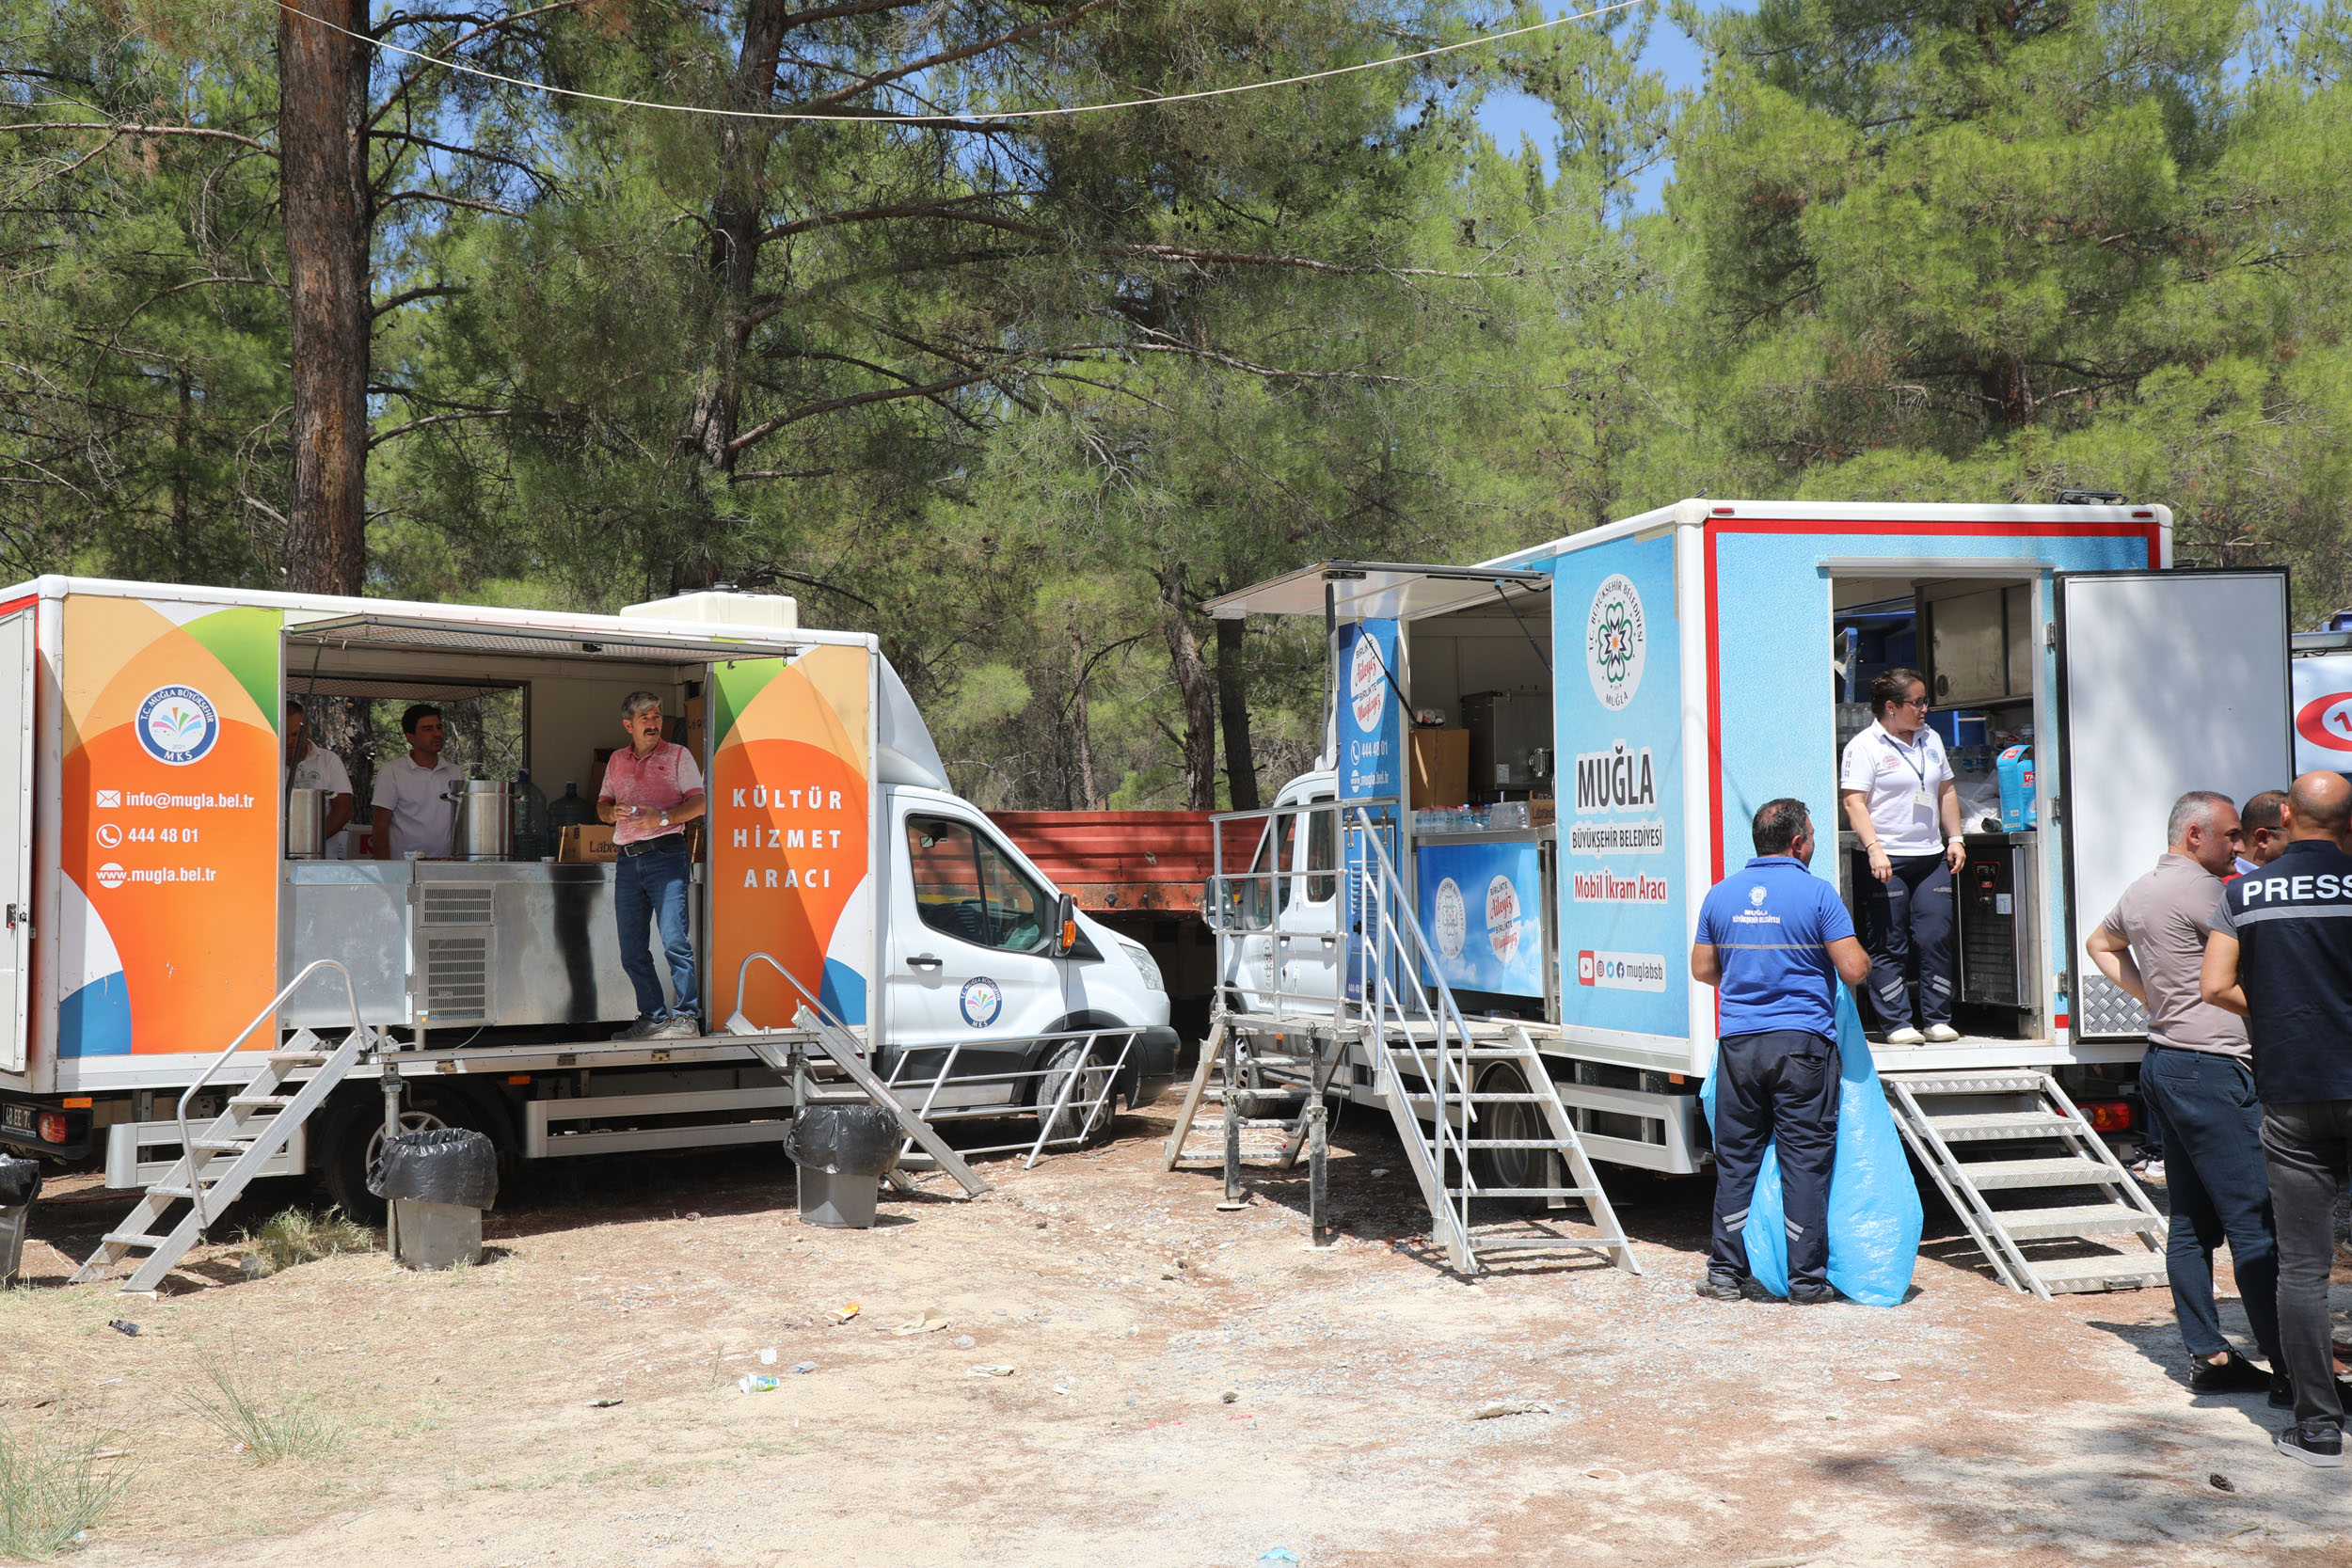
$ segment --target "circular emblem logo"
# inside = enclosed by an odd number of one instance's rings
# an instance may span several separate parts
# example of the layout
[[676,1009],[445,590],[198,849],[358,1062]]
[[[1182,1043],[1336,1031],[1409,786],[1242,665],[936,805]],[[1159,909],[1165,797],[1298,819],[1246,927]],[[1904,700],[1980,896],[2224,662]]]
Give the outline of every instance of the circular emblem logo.
[[1633,584],[1622,574],[1613,574],[1598,586],[1589,611],[1586,642],[1588,675],[1596,697],[1612,712],[1625,708],[1639,689],[1645,660],[1645,625],[1641,598]]
[[124,868],[117,863],[107,862],[98,869],[97,879],[103,888],[112,889],[120,887],[128,878]]
[[170,685],[154,689],[140,703],[134,726],[140,743],[150,754],[169,766],[184,766],[198,761],[210,752],[219,737],[220,726],[215,707],[201,692],[187,686]]
[[1514,961],[1520,945],[1520,902],[1515,886],[1508,877],[1499,875],[1491,880],[1486,891],[1486,921],[1490,945],[1498,960],[1506,966]]
[[1767,895],[1765,888],[1760,885],[1752,886],[1749,897],[1752,906],[1760,907]]
[[1359,730],[1368,733],[1375,733],[1386,698],[1386,679],[1377,642],[1369,633],[1360,633],[1355,644],[1350,670],[1350,699],[1352,711]]
[[1434,931],[1440,952],[1448,958],[1458,958],[1466,945],[1467,928],[1466,907],[1460,887],[1450,878],[1442,879],[1436,892],[1434,902]]
[[985,1028],[992,1024],[1001,1013],[1002,992],[998,983],[986,976],[977,976],[964,982],[960,991],[959,1004],[961,1014],[967,1024],[975,1028]]
[[2343,752],[2352,752],[2352,691],[2340,691],[2322,695],[2304,705],[2296,716],[2295,727],[2305,741],[2321,748]]

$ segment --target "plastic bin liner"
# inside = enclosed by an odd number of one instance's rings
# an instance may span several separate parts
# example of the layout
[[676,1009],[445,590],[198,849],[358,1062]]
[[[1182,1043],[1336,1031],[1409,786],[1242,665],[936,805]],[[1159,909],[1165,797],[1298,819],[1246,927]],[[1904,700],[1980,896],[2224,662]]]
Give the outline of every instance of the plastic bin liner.
[[[1922,1205],[1851,997],[1841,983],[1837,1001],[1837,1033],[1841,1069],[1838,1130],[1828,1212],[1829,1279],[1846,1298],[1867,1306],[1890,1307],[1901,1304],[1910,1289],[1923,1224]],[[1774,1147],[1767,1147],[1743,1234],[1753,1276],[1776,1294],[1787,1294],[1788,1275],[1782,1184]],[[1714,1117],[1715,1079],[1711,1070],[1701,1094],[1711,1128]]]
[[452,1205],[485,1210],[494,1206],[498,1186],[497,1160],[493,1142],[483,1132],[465,1129],[436,1129],[399,1134],[385,1140],[371,1168],[367,1189],[377,1197]]
[[40,1166],[39,1161],[19,1159],[0,1153],[0,1209],[22,1207],[30,1204],[38,1197],[41,1185]]
[[806,1105],[797,1113],[785,1140],[785,1151],[802,1167],[835,1175],[879,1176],[896,1167],[903,1133],[893,1113],[882,1107],[867,1104]]

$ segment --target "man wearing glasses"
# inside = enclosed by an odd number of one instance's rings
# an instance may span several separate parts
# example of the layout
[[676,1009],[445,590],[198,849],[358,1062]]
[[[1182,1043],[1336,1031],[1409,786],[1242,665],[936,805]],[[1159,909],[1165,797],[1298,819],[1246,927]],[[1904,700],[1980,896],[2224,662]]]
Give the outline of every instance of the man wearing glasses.
[[[1894,1046],[1958,1040],[1951,1020],[1956,998],[1954,877],[1965,863],[1958,790],[1940,738],[1925,722],[1928,706],[1924,678],[1915,670],[1898,667],[1876,677],[1869,686],[1875,722],[1848,743],[1841,761],[1839,789],[1848,820],[1867,858],[1870,880],[1856,879],[1858,925],[1872,964],[1867,990],[1885,1042]],[[1916,967],[1915,1016],[1906,966]]]

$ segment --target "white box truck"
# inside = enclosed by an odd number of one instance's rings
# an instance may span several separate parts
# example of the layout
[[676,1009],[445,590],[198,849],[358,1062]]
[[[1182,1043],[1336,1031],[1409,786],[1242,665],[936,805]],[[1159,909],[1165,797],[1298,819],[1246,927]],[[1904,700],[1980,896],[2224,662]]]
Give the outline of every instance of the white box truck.
[[[1147,1101],[1173,1069],[1167,998],[1148,953],[1077,911],[971,804],[953,794],[921,719],[872,636],[798,627],[787,598],[702,594],[599,616],[49,577],[0,593],[0,1146],[65,1162],[104,1155],[110,1185],[147,1186],[179,1156],[178,1100],[248,1022],[317,959],[342,966],[363,1025],[389,1032],[410,1127],[472,1126],[522,1159],[779,1140],[793,1090],[725,1028],[789,1031],[802,1000],[779,966],[858,1036],[877,1074],[920,1085],[955,1053],[954,1083],[909,1094],[938,1111],[1029,1107],[1074,1033],[1119,1030],[1120,1093]],[[635,689],[655,692],[670,716],[700,704],[699,758],[710,797],[692,900],[705,1030],[695,1038],[614,1041],[638,1010],[617,955],[611,862],[499,858],[294,859],[285,854],[283,710],[304,695],[454,705],[500,693],[528,770],[596,796],[600,751],[621,744],[619,701]],[[371,1212],[362,1174],[384,1120],[374,1065],[363,1063],[303,1125],[272,1171],[321,1173],[337,1203]],[[190,1108],[212,1117],[294,1030],[347,1031],[351,1007],[334,970],[323,970],[280,1004]]]

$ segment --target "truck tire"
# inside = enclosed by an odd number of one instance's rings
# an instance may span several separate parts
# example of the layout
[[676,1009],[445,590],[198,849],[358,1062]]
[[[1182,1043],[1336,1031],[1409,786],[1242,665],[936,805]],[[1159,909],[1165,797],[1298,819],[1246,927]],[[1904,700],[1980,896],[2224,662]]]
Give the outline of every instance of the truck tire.
[[[362,1093],[352,1095],[329,1112],[313,1163],[320,1172],[329,1202],[360,1224],[380,1227],[385,1221],[386,1204],[367,1190],[367,1172],[383,1136],[382,1104],[372,1085]],[[464,1101],[433,1089],[410,1088],[401,1117],[401,1132],[416,1132],[455,1127],[495,1132],[480,1125],[485,1119]]]
[[[1473,1174],[1481,1187],[1524,1188],[1550,1185],[1552,1159],[1545,1149],[1486,1149],[1471,1150]],[[1486,1108],[1476,1137],[1509,1139],[1548,1138],[1551,1132],[1539,1107],[1526,1102],[1508,1102]],[[1524,1094],[1531,1089],[1518,1067],[1507,1064],[1491,1067],[1477,1085],[1482,1093]],[[1545,1211],[1546,1199],[1539,1197],[1501,1197],[1488,1200],[1513,1213],[1536,1213]]]
[[[1081,1057],[1087,1051],[1086,1041],[1072,1040],[1060,1046],[1047,1063],[1036,1095],[1037,1115],[1041,1124],[1051,1122],[1044,1135],[1050,1139],[1063,1139],[1077,1133],[1081,1146],[1092,1145],[1106,1134],[1114,1117],[1116,1095],[1102,1092],[1114,1069],[1111,1057],[1098,1046],[1081,1069]],[[1073,1072],[1079,1076],[1068,1088],[1069,1101],[1057,1115],[1053,1110]],[[1086,1105],[1101,1093],[1101,1105],[1089,1117]]]

